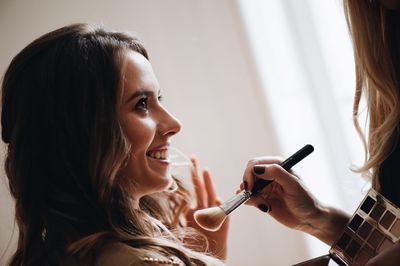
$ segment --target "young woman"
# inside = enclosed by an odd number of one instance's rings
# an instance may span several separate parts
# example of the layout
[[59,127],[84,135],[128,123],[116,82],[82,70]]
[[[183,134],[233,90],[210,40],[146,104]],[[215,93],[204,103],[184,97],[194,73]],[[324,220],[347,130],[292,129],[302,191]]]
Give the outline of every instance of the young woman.
[[[358,123],[358,109],[361,96],[365,96],[367,103],[369,119],[369,129],[366,143],[367,151],[366,162],[358,171],[370,177],[373,187],[396,205],[400,207],[400,147],[399,143],[400,101],[400,0],[371,0],[365,1],[345,0],[344,5],[348,22],[354,45],[356,68],[356,90],[354,104],[354,120],[357,130],[361,133]],[[339,210],[324,206],[311,195],[299,178],[292,172],[286,172],[278,164],[280,159],[269,157],[251,159],[245,171],[242,187],[250,190],[254,183],[253,174],[261,178],[275,181],[249,203],[268,213],[278,221],[288,226],[311,234],[330,245],[339,237],[349,217]],[[367,265],[400,265],[400,244],[396,244],[373,258]]]
[[[50,32],[31,43],[14,58],[5,74],[2,85],[2,139],[7,145],[5,167],[11,193],[15,201],[16,219],[19,229],[18,248],[11,260],[10,265],[196,265],[222,265],[221,260],[205,254],[207,241],[202,241],[201,235],[183,225],[185,214],[189,225],[194,227],[190,205],[191,197],[183,183],[170,175],[168,153],[171,137],[179,132],[181,125],[161,104],[161,92],[144,47],[136,38],[123,33],[113,32],[83,24],[75,24]],[[209,173],[205,171],[204,180],[197,176],[196,162],[194,159],[193,177],[199,208],[218,203]],[[205,235],[211,244],[208,252],[222,259],[226,257],[227,223],[218,233]]]

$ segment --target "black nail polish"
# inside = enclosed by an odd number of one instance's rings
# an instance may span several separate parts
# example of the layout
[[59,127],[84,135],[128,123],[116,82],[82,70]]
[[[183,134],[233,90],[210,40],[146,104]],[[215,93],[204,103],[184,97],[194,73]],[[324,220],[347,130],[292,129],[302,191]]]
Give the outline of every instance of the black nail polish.
[[257,165],[253,167],[254,174],[255,173],[259,175],[264,173],[265,171],[265,166],[261,166]]
[[259,205],[258,206],[258,207],[261,211],[266,212],[270,211],[269,210],[269,206],[265,204],[261,204]]
[[248,185],[247,181],[244,181],[243,184],[245,192],[246,191],[248,191]]

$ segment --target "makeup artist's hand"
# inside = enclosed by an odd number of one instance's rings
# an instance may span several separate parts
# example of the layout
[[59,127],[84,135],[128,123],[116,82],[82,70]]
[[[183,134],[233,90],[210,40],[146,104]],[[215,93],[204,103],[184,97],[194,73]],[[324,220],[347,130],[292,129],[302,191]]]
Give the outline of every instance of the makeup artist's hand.
[[400,243],[396,243],[396,244],[385,250],[380,253],[369,261],[366,265],[367,266],[383,266],[381,265],[388,266],[396,266],[400,265]]
[[259,157],[249,161],[244,173],[241,188],[249,191],[253,188],[254,182],[257,178],[274,181],[251,198],[247,203],[257,207],[264,212],[268,212],[274,219],[290,228],[296,229],[311,234],[330,245],[340,234],[348,220],[348,216],[342,212],[333,208],[324,207],[308,190],[299,177],[292,171],[285,171],[279,164],[282,160],[276,157]]
[[225,261],[227,254],[227,241],[229,225],[229,218],[228,216],[221,227],[218,231],[214,232],[207,231],[198,226],[193,217],[193,213],[197,210],[220,205],[222,203],[218,196],[217,196],[213,181],[212,180],[211,175],[208,169],[203,169],[201,178],[199,175],[198,165],[196,157],[191,158],[192,163],[191,172],[192,181],[194,186],[196,199],[196,207],[189,210],[186,215],[187,225],[194,228],[199,231],[206,236],[209,242],[209,250],[212,254],[221,259]]

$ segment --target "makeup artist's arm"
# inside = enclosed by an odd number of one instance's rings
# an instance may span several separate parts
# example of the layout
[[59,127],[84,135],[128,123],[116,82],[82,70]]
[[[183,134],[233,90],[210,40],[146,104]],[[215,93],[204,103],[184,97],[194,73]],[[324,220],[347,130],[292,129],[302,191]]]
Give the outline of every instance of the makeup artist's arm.
[[194,220],[193,213],[197,210],[220,205],[222,203],[217,195],[210,172],[205,168],[202,172],[202,178],[199,174],[197,159],[194,157],[191,158],[192,163],[191,174],[192,180],[194,187],[196,199],[196,207],[189,210],[186,216],[187,221],[187,225],[194,228],[199,231],[206,236],[209,242],[209,251],[215,256],[222,260],[226,260],[227,254],[227,242],[229,226],[229,216],[225,221],[221,227],[218,231],[214,232],[207,231],[197,225],[197,224]]
[[387,249],[380,253],[369,261],[366,265],[367,266],[377,266],[381,265],[390,266],[396,266],[400,265],[400,243],[396,243],[396,244]]
[[278,165],[281,161],[280,159],[271,157],[262,157],[250,160],[244,173],[242,186],[250,192],[254,183],[254,176],[261,179],[270,180],[274,181],[260,192],[249,200],[248,204],[258,207],[262,211],[267,211],[274,219],[290,228],[303,231],[316,237],[330,246],[340,235],[349,218],[347,214],[337,209],[325,206],[314,197],[296,174],[291,171],[288,172]]

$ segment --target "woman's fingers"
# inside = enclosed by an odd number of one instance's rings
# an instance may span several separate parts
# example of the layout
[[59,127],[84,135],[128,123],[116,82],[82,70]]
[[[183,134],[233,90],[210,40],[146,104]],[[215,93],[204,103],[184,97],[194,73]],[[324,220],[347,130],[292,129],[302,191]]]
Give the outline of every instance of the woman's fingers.
[[257,194],[249,199],[246,203],[248,205],[254,206],[261,210],[261,211],[265,212],[269,212],[270,208],[270,205],[266,199],[261,195],[259,195]]
[[291,173],[282,168],[279,164],[275,163],[271,164],[271,160],[267,163],[259,162],[252,163],[254,164],[249,164],[245,171],[243,178],[243,182],[245,187],[247,182],[247,190],[250,191],[253,187],[256,179],[262,179],[267,180],[274,181],[286,189],[290,189],[299,184],[299,178]]
[[277,164],[283,161],[278,157],[258,157],[260,158],[255,158],[249,161],[243,175],[243,187],[246,191],[250,191],[253,188],[255,180],[253,172],[253,168],[255,165],[276,164]]
[[198,164],[196,156],[192,155],[190,158],[192,164],[191,171],[192,177],[199,178],[198,173]]
[[205,168],[202,173],[202,177],[203,178],[199,177],[198,162],[196,156],[191,156],[192,167],[191,168],[191,174],[197,201],[197,204],[196,208],[199,209],[218,205],[219,199],[216,192],[215,186],[213,181],[209,169]]
[[217,204],[217,197],[215,187],[210,173],[208,169],[207,168],[203,170],[203,178],[206,192],[207,196],[207,200],[208,206],[216,206]]
[[299,179],[294,175],[290,173],[277,164],[274,164],[270,165],[255,165],[253,168],[253,173],[255,177],[259,179],[270,180],[274,181],[280,185],[281,185],[281,187],[291,190],[290,189],[299,184]]
[[191,175],[194,188],[197,202],[197,208],[201,209],[206,207],[207,205],[206,200],[206,196],[205,187],[203,181],[199,178],[198,171],[197,160],[193,155],[191,158],[192,165],[191,170]]

